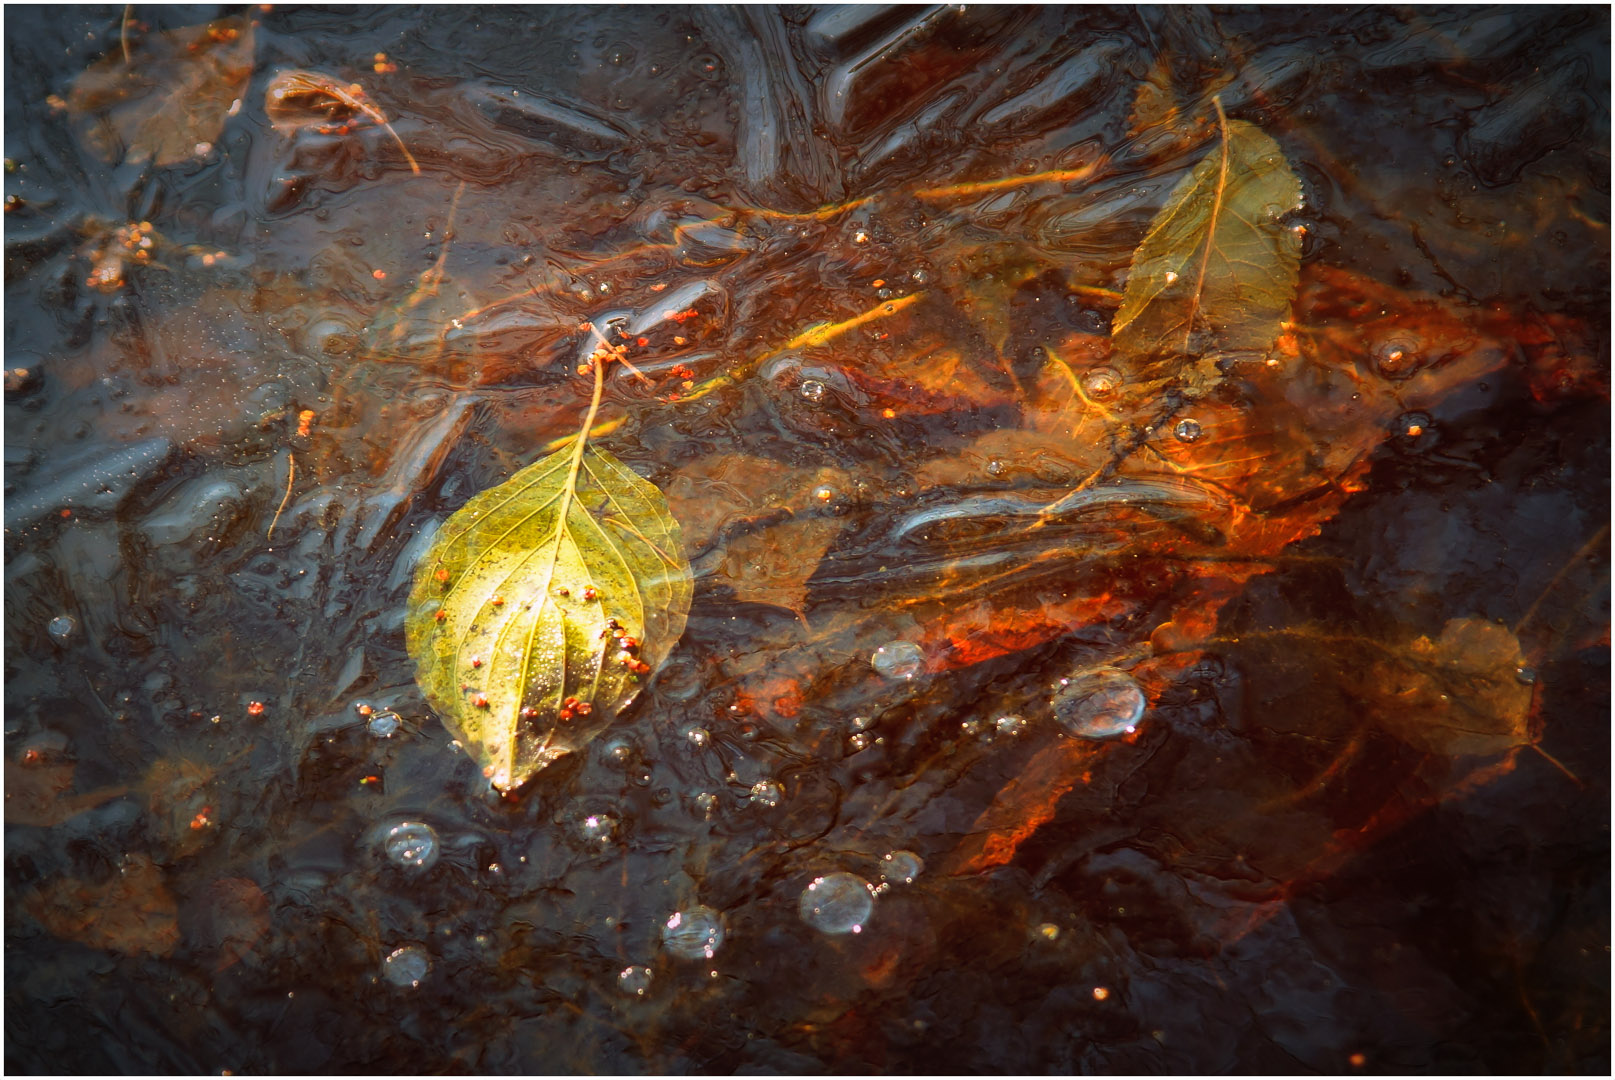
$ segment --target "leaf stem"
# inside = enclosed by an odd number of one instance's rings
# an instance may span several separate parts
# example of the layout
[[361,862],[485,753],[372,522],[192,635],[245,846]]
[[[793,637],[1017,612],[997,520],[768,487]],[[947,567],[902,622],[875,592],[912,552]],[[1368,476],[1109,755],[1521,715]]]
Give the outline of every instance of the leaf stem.
[[607,361],[603,358],[593,362],[594,384],[590,405],[576,439],[569,471],[563,502],[558,520],[564,522],[566,518],[567,505],[576,489],[576,484],[588,438],[602,398],[604,374],[604,369]]

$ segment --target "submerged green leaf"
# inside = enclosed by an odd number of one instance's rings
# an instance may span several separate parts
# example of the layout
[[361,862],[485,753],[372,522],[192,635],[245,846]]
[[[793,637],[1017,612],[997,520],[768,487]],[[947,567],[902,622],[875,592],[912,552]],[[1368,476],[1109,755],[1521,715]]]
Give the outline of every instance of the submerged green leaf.
[[1200,394],[1219,376],[1218,361],[1263,360],[1271,349],[1290,310],[1298,281],[1300,237],[1281,220],[1300,205],[1301,185],[1276,142],[1250,123],[1224,118],[1219,105],[1220,143],[1176,186],[1135,252],[1122,304],[1112,324],[1116,360],[1136,382],[1148,385],[1180,375],[1189,394]]
[[682,635],[691,599],[692,579],[678,527],[661,492],[609,454],[575,441],[472,499],[445,523],[416,572],[406,623],[406,642],[426,698],[499,790],[514,789],[559,757],[582,747],[609,724]]

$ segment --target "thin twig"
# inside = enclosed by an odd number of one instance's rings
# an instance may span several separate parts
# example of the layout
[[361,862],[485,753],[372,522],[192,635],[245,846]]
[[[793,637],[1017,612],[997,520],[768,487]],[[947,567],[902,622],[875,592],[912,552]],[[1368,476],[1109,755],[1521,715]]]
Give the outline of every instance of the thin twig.
[[282,500],[273,517],[266,536],[266,540],[272,540],[273,531],[291,496],[295,471],[295,455],[288,452],[288,478],[285,492]]
[[130,54],[127,31],[131,20],[132,8],[132,3],[127,3],[125,7],[120,25],[120,43],[125,64],[130,63]]

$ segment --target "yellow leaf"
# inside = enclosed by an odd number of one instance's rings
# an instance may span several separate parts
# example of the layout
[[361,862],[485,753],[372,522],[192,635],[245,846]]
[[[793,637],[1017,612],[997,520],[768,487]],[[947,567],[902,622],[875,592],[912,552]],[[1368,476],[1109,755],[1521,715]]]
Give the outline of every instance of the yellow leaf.
[[1262,361],[1269,353],[1289,312],[1298,282],[1300,239],[1281,219],[1300,205],[1301,186],[1276,142],[1251,124],[1225,118],[1219,103],[1220,142],[1175,188],[1135,252],[1123,300],[1111,326],[1117,364],[1134,383],[1147,387],[1180,375],[1190,396],[1202,394],[1219,375],[1218,361]]
[[661,492],[608,453],[587,446],[582,434],[568,445],[475,497],[445,523],[419,567],[409,601],[405,638],[425,697],[499,790],[513,790],[558,758],[587,744],[634,698],[644,678],[667,655],[684,630],[693,584],[677,524]]

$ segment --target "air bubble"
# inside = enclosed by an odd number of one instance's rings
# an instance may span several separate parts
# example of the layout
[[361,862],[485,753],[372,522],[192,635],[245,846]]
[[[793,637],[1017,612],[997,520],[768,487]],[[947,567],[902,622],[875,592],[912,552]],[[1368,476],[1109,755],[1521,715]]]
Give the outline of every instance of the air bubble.
[[1423,366],[1422,355],[1423,341],[1412,334],[1398,334],[1384,340],[1373,348],[1372,355],[1376,370],[1381,377],[1393,380],[1405,379],[1415,373]]
[[770,780],[760,780],[752,786],[751,791],[752,804],[766,808],[773,808],[780,805],[784,797],[783,787],[778,782]]
[[1398,434],[1410,440],[1420,440],[1430,432],[1432,422],[1430,417],[1424,413],[1415,411],[1403,414],[1395,421],[1395,429]]
[[804,889],[799,902],[799,913],[802,920],[815,929],[828,934],[860,933],[873,912],[873,894],[868,882],[852,873],[836,872],[815,879]]
[[669,916],[663,928],[663,945],[670,953],[685,959],[711,959],[723,943],[725,935],[719,913],[704,905],[696,905]]
[[1012,737],[1023,734],[1027,727],[1027,722],[1023,717],[1013,714],[1009,714],[998,717],[994,722],[994,730],[999,736]]
[[1074,679],[1062,679],[1051,702],[1056,721],[1071,735],[1084,738],[1101,739],[1132,733],[1147,707],[1147,697],[1137,682],[1124,672],[1112,670]]
[[1174,428],[1174,437],[1183,442],[1193,442],[1199,439],[1203,433],[1202,424],[1191,418],[1185,418],[1178,421]]
[[409,945],[396,949],[383,960],[383,975],[390,984],[399,987],[418,987],[430,971],[432,966],[429,954],[423,947],[416,945]]
[[823,401],[827,393],[827,387],[822,381],[815,379],[806,379],[799,385],[799,393],[802,398],[810,403],[817,404]]
[[621,971],[617,978],[618,990],[626,995],[636,997],[643,997],[647,995],[652,983],[652,973],[650,968],[643,966],[629,966]]
[[414,821],[402,821],[386,829],[382,842],[383,849],[390,862],[402,868],[418,870],[428,869],[438,861],[442,849],[436,831],[426,823]]
[[60,615],[50,620],[47,626],[47,634],[57,645],[65,645],[72,636],[76,628],[76,622],[72,617],[65,615]]
[[923,671],[925,667],[924,655],[919,646],[911,642],[899,640],[885,644],[876,649],[871,658],[871,664],[875,671],[885,678],[892,679],[910,680]]
[[384,711],[373,714],[367,724],[367,730],[373,737],[384,738],[390,737],[398,731],[402,720],[395,712]]
[[697,749],[705,749],[710,743],[710,734],[705,728],[697,726],[687,730],[685,734],[690,743]]
[[599,849],[609,847],[616,840],[620,830],[620,824],[617,819],[608,814],[589,814],[578,820],[577,828],[578,834],[585,847]]
[[881,862],[881,879],[888,884],[912,884],[924,869],[924,862],[917,854],[906,850],[897,850],[883,856]]
[[1109,367],[1099,367],[1084,373],[1080,381],[1083,393],[1092,400],[1101,401],[1113,398],[1122,389],[1123,379],[1119,372]]

